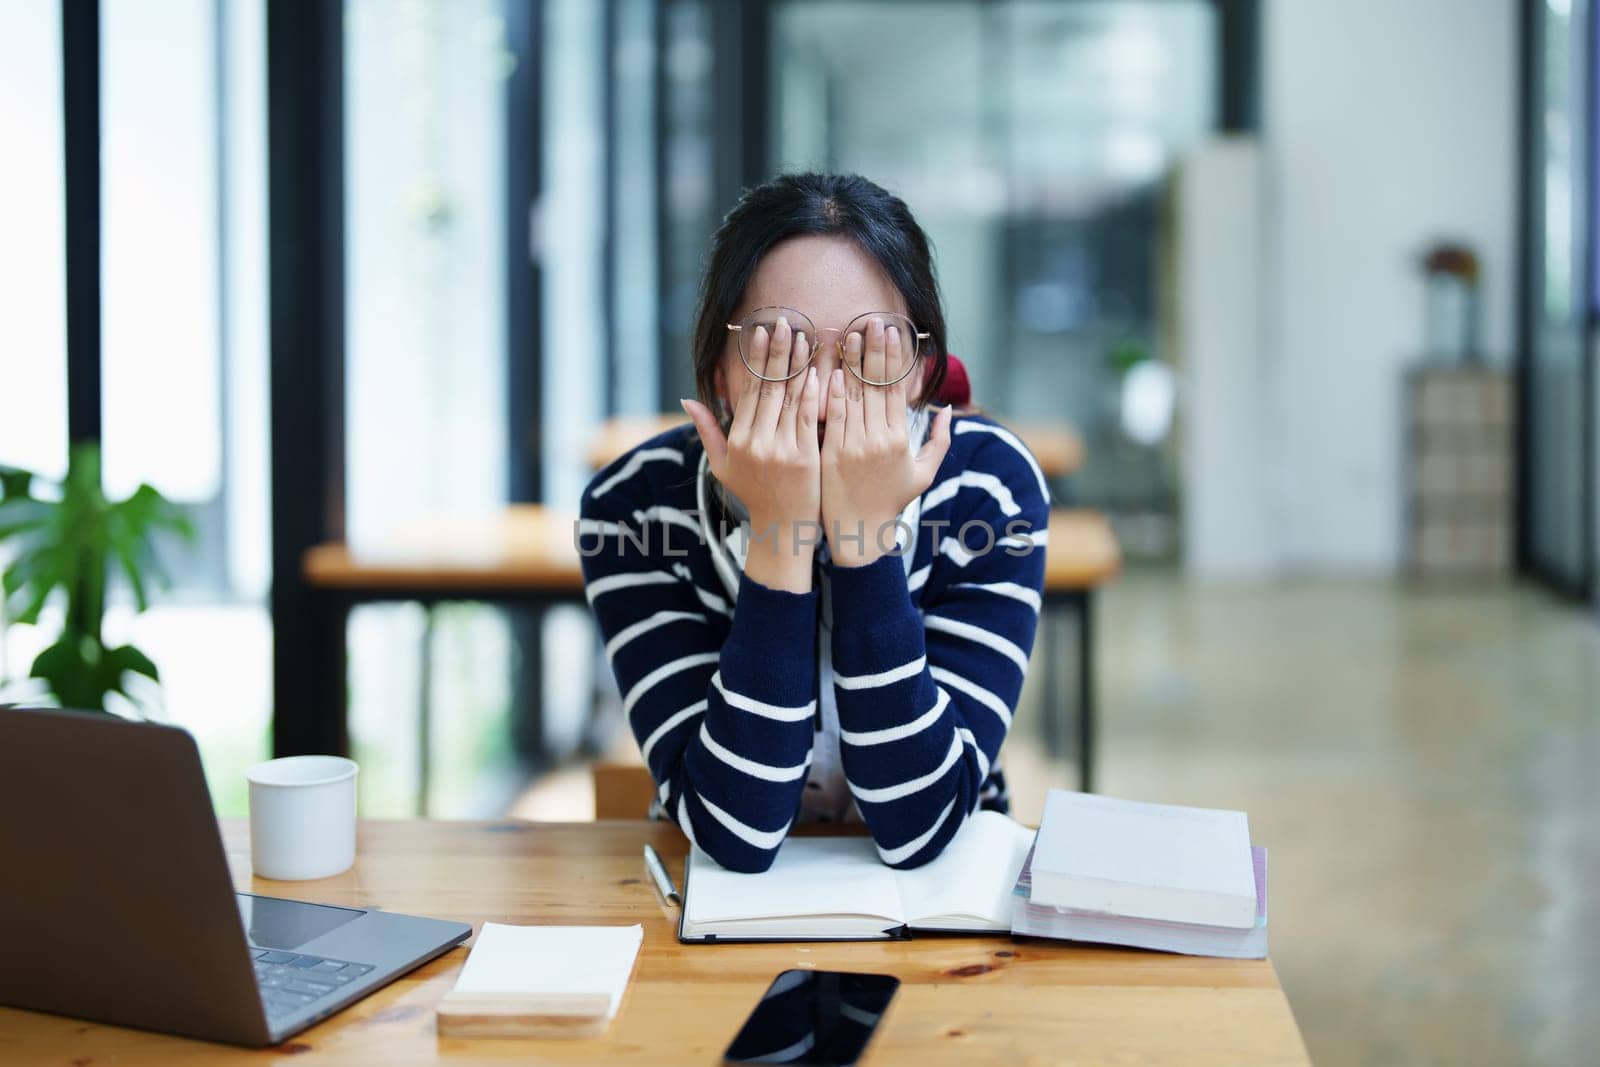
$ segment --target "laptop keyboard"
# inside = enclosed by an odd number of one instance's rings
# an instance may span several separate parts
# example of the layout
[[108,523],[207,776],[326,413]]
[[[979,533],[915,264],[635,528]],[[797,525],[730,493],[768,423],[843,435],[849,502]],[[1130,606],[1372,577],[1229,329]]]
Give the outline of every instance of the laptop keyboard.
[[253,965],[268,1017],[274,1019],[311,1006],[373,970],[372,966],[314,956],[267,949],[252,948]]

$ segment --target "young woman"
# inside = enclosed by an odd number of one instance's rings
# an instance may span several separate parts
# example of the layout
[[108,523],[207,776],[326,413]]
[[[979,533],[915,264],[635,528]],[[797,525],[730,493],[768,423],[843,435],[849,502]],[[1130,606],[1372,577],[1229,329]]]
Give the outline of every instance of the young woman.
[[599,622],[630,725],[659,791],[654,813],[671,818],[720,865],[739,871],[765,871],[795,820],[863,818],[886,864],[913,868],[935,858],[974,810],[1008,805],[998,757],[1021,688],[1040,608],[1049,499],[1038,465],[1014,435],[984,417],[932,406],[947,370],[944,319],[926,237],[901,200],[859,176],[801,174],[781,177],[747,192],[714,237],[693,344],[699,399],[682,401],[694,423],[641,444],[598,474],[583,495],[579,537],[589,602]]

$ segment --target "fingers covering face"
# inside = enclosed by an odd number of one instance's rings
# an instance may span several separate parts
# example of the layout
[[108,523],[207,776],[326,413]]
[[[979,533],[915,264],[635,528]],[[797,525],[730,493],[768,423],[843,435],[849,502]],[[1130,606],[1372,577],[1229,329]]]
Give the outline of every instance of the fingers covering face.
[[[887,334],[882,317],[874,316],[867,323],[866,350],[863,362],[865,383],[882,383],[886,378],[888,369]],[[863,428],[870,436],[879,433],[888,425],[885,407],[885,390],[882,386],[863,383],[863,405],[866,422]]]
[[782,383],[783,393],[782,407],[778,421],[778,431],[780,435],[795,433],[798,412],[811,375],[810,371],[794,372],[806,366],[809,356],[809,342],[802,332],[795,331],[790,344],[791,354],[783,373],[794,375]]
[[827,420],[823,445],[823,452],[836,456],[843,446],[846,425],[848,421],[846,389],[847,372],[842,368],[835,368],[829,377],[827,385]]
[[[786,319],[781,318],[774,326],[765,346],[765,359],[752,359],[754,366],[760,367],[766,380],[759,383],[759,399],[752,428],[757,432],[771,433],[777,428],[787,393],[788,382],[781,380],[788,376],[793,344],[793,331]],[[758,326],[758,333],[766,332]]]

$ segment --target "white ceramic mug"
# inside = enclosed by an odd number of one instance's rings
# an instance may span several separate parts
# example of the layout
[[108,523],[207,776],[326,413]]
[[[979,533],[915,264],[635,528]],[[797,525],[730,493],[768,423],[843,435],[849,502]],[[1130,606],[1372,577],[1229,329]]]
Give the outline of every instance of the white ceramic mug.
[[279,758],[254,765],[245,773],[249,784],[252,868],[257,876],[283,880],[304,880],[328,877],[348,869],[355,860],[355,840],[357,763],[343,757],[314,755]]

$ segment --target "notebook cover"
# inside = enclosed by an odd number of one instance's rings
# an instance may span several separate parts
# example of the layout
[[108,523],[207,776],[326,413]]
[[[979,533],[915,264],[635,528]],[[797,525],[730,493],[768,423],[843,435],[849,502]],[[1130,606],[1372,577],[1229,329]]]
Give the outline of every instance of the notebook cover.
[[691,851],[685,860],[684,886],[677,930],[677,940],[684,944],[792,943],[843,942],[872,942],[890,940],[905,940],[911,938],[910,928],[905,925],[888,928],[881,935],[854,937],[833,936],[812,937],[791,935],[778,935],[767,937],[734,937],[709,934],[691,938],[685,934],[685,927],[693,864]]

